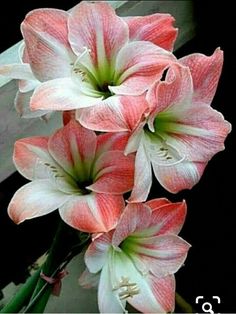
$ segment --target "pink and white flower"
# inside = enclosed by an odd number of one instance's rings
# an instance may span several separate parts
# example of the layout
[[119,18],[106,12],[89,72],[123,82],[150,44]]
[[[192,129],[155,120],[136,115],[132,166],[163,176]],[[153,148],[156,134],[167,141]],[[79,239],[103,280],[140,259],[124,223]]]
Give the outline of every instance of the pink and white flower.
[[123,133],[115,134],[96,135],[93,131],[88,130],[79,125],[75,120],[71,120],[66,126],[58,130],[51,137],[32,137],[19,140],[15,143],[14,160],[16,167],[23,176],[32,181],[18,190],[13,197],[8,208],[9,216],[17,223],[52,212],[58,208],[62,219],[71,226],[85,232],[107,232],[115,226],[124,207],[123,193],[131,190],[133,185],[134,159],[132,155],[124,157],[123,150],[127,142],[127,135]]
[[190,245],[177,235],[181,229],[185,219],[186,211],[186,202],[172,203],[165,199],[155,199],[144,203],[128,204],[121,216],[116,228],[108,233],[95,237],[86,252],[85,257],[85,261],[87,268],[80,278],[80,284],[87,288],[98,284],[98,302],[100,313],[123,313],[127,302],[139,311],[147,313],[164,313],[174,311],[175,295],[175,282],[174,275],[185,261]]
[[82,121],[87,112],[81,113],[80,122],[87,127],[93,126],[93,129],[101,131],[130,131],[131,135],[125,150],[126,154],[137,151],[135,165],[135,178],[134,187],[129,201],[134,202],[146,200],[152,184],[152,168],[157,179],[163,187],[172,193],[176,193],[183,189],[190,189],[198,182],[209,160],[218,152],[224,149],[224,141],[232,126],[226,121],[222,115],[210,106],[215,93],[221,72],[223,60],[223,52],[218,48],[211,57],[200,54],[193,54],[180,59],[178,63],[172,64],[166,74],[165,80],[154,82],[147,94],[140,97],[131,97],[125,100],[127,104],[119,107],[116,117],[111,110],[106,112],[106,120],[103,114],[87,117]]
[[[22,64],[5,65],[0,68],[0,74],[20,80],[20,90],[16,98],[16,108],[25,117],[42,115],[55,110],[67,110],[85,108],[98,105],[105,110],[108,105],[119,102],[119,95],[140,95],[145,92],[155,79],[160,79],[165,68],[176,59],[168,49],[172,49],[178,31],[173,26],[174,19],[168,14],[155,14],[145,17],[137,17],[121,18],[116,15],[114,10],[105,2],[89,2],[85,1],[74,7],[70,13],[55,9],[40,9],[31,11],[26,17],[21,26],[25,47],[21,53]],[[28,107],[28,102],[33,112],[31,116]]]

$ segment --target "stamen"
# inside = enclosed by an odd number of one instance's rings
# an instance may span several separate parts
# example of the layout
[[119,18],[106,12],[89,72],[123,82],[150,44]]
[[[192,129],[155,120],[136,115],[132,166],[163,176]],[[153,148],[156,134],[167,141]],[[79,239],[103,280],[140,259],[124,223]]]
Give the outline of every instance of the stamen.
[[113,288],[113,291],[118,290],[122,290],[118,293],[120,300],[122,300],[126,299],[130,297],[132,298],[135,295],[139,294],[140,291],[137,284],[129,282],[129,278],[125,277],[121,277],[121,280],[118,285]]

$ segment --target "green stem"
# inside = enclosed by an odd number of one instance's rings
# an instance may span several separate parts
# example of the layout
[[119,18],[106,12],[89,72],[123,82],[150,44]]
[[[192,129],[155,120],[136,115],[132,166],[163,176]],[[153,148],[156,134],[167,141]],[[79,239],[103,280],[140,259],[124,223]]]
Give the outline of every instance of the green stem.
[[24,305],[28,303],[33,292],[41,271],[41,267],[31,276],[26,281],[19,290],[12,298],[9,303],[2,308],[0,312],[1,313],[17,313],[21,310]]
[[196,313],[195,309],[192,306],[192,305],[187,302],[181,295],[176,292],[175,297],[176,303],[180,309],[181,309],[183,313]]

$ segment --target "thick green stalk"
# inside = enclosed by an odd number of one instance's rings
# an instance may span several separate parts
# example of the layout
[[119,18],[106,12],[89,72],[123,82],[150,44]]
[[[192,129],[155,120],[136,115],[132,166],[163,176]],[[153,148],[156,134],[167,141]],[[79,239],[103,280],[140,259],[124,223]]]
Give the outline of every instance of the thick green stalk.
[[176,303],[180,309],[181,309],[183,313],[196,313],[195,309],[192,306],[192,305],[187,302],[181,295],[176,292],[175,297]]
[[19,290],[12,298],[9,303],[2,308],[0,312],[1,313],[17,313],[28,303],[35,288],[36,283],[37,283],[41,270],[42,269],[38,269],[33,275],[29,277]]

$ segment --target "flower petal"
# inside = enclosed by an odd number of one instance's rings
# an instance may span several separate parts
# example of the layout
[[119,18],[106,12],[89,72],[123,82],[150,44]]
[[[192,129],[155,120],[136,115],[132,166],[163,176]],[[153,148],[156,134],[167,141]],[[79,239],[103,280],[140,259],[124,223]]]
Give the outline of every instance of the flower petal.
[[141,141],[140,145],[137,152],[135,160],[135,169],[134,182],[134,186],[131,195],[129,199],[129,202],[141,202],[146,200],[148,196],[152,183],[152,175],[151,164],[146,152],[143,141]]
[[172,203],[165,199],[155,199],[144,203],[148,206],[153,210],[152,214],[151,223],[147,229],[142,231],[137,235],[146,237],[164,234],[169,233],[174,234],[178,234],[182,228],[186,217],[187,207],[185,201],[180,202],[176,203]]
[[148,105],[146,101],[144,96],[139,96],[135,97],[129,96],[112,96],[93,107],[77,110],[77,118],[83,126],[97,131],[110,132],[117,132],[124,131],[133,130],[142,118],[144,114],[148,109]]
[[[133,260],[135,264],[135,259],[139,259],[144,263],[145,263],[151,273],[158,277],[161,277],[173,274],[178,271],[183,264],[187,256],[187,253],[190,247],[190,245],[180,237],[170,234],[163,235],[149,238],[144,238],[140,237],[136,239],[134,245],[132,242],[132,248],[135,252],[134,254],[135,258]],[[131,258],[134,257],[132,253]]]
[[80,180],[83,176],[86,182],[90,176],[91,167],[94,159],[96,148],[96,136],[94,132],[86,129],[82,127],[79,123],[72,119],[67,125],[57,131],[50,137],[48,145],[50,153],[59,165],[68,172],[71,176],[76,178],[76,175],[79,174]]
[[160,184],[168,191],[172,193],[176,193],[184,189],[191,189],[200,179],[202,175],[207,163],[195,163],[187,161],[182,162],[177,164],[170,165],[163,166],[165,165],[159,165],[155,163],[151,163],[156,177]]
[[121,151],[123,152],[128,140],[129,134],[125,132],[119,132],[117,133],[112,133],[100,134],[97,138],[97,143],[96,158],[105,152],[110,151]]
[[48,178],[48,173],[46,169],[48,168],[46,164],[48,163],[55,166],[55,162],[51,157],[48,151],[48,137],[41,137],[35,136],[37,137],[32,137],[19,140],[15,142],[13,157],[14,164],[19,172],[25,177],[30,180],[37,179],[44,179]]
[[60,206],[65,203],[69,196],[55,189],[51,184],[49,180],[36,180],[25,185],[18,190],[14,195],[8,207],[8,213],[10,217],[14,222],[18,224],[24,221],[24,220],[42,216],[47,214],[55,210]]
[[112,242],[113,246],[114,246],[118,247],[124,239],[125,239],[130,235],[131,235],[135,232],[137,232],[148,227],[150,223],[151,215],[152,214],[150,208],[141,203],[137,203],[135,204],[128,204],[123,212],[117,225],[113,235]]
[[111,247],[112,234],[110,231],[109,233],[105,233],[103,234],[99,237],[94,240],[93,241],[89,246],[86,251],[84,259],[85,259],[85,263],[91,273],[96,273],[101,270],[107,260],[108,256],[107,256],[109,248]]
[[116,15],[114,9],[105,2],[83,2],[74,7],[69,18],[68,24],[69,34],[69,40],[72,48],[78,56],[84,49],[84,47],[90,49],[91,63],[97,68],[104,71],[109,63],[113,63],[113,60],[119,50],[128,40],[128,27],[124,21]]
[[122,302],[119,298],[119,296],[115,293],[114,293],[111,281],[111,278],[113,275],[108,265],[108,263],[106,263],[101,272],[101,274],[98,289],[98,304],[100,313],[124,313],[125,305],[125,301]]
[[141,293],[137,297],[129,298],[129,303],[135,308],[139,311],[145,313],[170,313],[174,311],[175,301],[175,280],[173,275],[167,276],[160,278],[154,276],[150,274],[147,278],[147,282],[142,288]]
[[96,162],[94,166],[94,173],[93,175],[94,179],[94,183],[86,188],[99,193],[118,194],[122,194],[127,192],[131,190],[133,186],[134,168],[134,155],[125,156],[123,152],[119,151],[109,151],[102,154]]
[[31,91],[27,92],[23,92],[25,93],[20,92],[17,92],[15,100],[14,99],[15,104],[15,108],[16,110],[22,118],[36,118],[41,117],[47,115],[51,113],[51,111],[43,110],[39,110],[31,111],[29,106],[30,100],[32,96],[33,92]]
[[31,99],[30,106],[33,111],[38,109],[43,110],[64,110],[62,111],[92,106],[99,102],[103,99],[85,95],[80,91],[80,87],[70,78],[59,78],[43,83],[36,88]]
[[140,40],[149,41],[167,50],[172,50],[174,45],[175,40],[177,36],[177,29],[172,26],[175,20],[170,14],[156,13],[151,15],[145,16],[125,17],[124,20],[128,24],[129,28],[129,34],[130,40],[136,40],[134,41]]
[[34,74],[33,74],[29,64],[22,64],[15,63],[15,64],[0,65],[0,75],[8,77],[12,79],[17,79],[30,80],[34,81],[35,79],[35,78]]
[[140,41],[135,41],[129,43],[122,48],[119,52],[116,59],[116,68],[114,76],[114,80],[118,86],[109,86],[109,89],[116,94],[125,95],[132,95],[134,96],[143,94],[151,85],[154,81],[160,79],[166,67],[173,63],[175,59],[174,55],[167,51],[155,45],[150,42]]
[[223,62],[223,51],[217,48],[213,54],[213,55],[209,57],[199,53],[192,54],[180,59],[179,62],[184,65],[189,67],[193,80],[194,91],[193,102],[195,104],[204,104],[210,105],[213,98],[215,94],[222,68]]
[[107,194],[103,194],[91,193],[91,194],[80,196],[75,196],[62,206],[59,210],[61,216],[64,221],[73,227],[82,231],[91,233],[100,232],[107,232],[113,228],[114,228],[124,207],[124,201],[122,196],[111,195]]
[[85,270],[81,275],[79,278],[79,283],[83,288],[87,289],[96,288],[98,286],[100,277],[100,273],[97,274],[91,273],[87,270],[89,269],[85,269]]
[[68,41],[68,32],[67,27],[68,13],[64,11],[55,9],[36,9],[27,14],[27,15],[21,26],[21,28],[25,41],[28,58],[32,69],[36,77],[41,81],[45,81],[60,77],[68,77],[71,73],[71,62],[75,61],[75,56],[73,54]]

